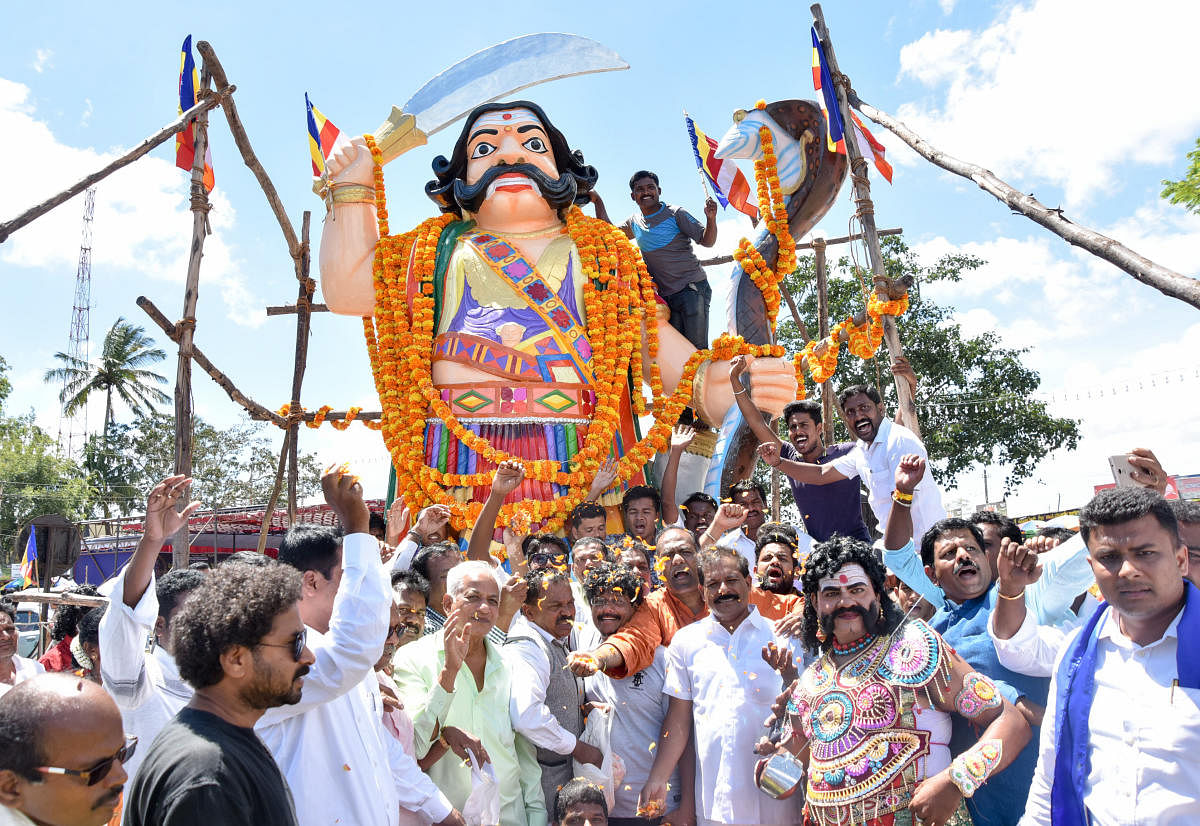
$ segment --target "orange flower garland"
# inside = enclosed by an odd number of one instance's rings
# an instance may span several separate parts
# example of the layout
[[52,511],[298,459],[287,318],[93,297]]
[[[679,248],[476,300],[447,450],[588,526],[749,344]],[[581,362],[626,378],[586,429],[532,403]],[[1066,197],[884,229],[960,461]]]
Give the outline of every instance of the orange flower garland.
[[786,204],[782,192],[772,134],[765,125],[759,131],[763,157],[755,161],[758,202],[768,230],[777,239],[778,253],[775,268],[769,267],[761,255],[748,239],[741,239],[733,257],[761,292],[767,312],[769,329],[774,327],[782,298],[779,285],[784,275],[793,271],[796,266],[795,242],[789,231]]

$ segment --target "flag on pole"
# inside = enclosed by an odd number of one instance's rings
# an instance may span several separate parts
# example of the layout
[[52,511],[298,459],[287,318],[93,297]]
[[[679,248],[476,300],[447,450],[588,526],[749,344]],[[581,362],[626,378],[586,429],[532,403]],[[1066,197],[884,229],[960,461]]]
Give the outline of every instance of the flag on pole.
[[29,587],[37,584],[37,565],[38,555],[36,541],[36,528],[31,524],[30,531],[25,550],[21,563],[21,575],[23,583],[20,587]]
[[718,143],[703,132],[685,111],[685,120],[697,166],[712,187],[722,207],[731,206],[750,217],[756,223],[760,214],[753,201],[749,184],[744,174],[731,159],[720,159],[715,156]]
[[325,163],[332,153],[350,144],[348,138],[312,104],[306,92],[307,125],[313,177],[322,177],[325,170]]
[[[845,129],[831,75],[816,31],[814,26],[811,30],[813,47],[813,63],[812,67],[814,88],[819,94],[819,103],[827,121],[827,150],[847,155],[844,139]],[[851,111],[856,142],[863,158],[871,158],[878,171],[888,182],[892,183],[893,167],[885,160],[885,148],[867,129],[856,114]]]
[[[179,113],[183,114],[197,103],[197,95],[199,88],[199,75],[191,52],[191,35],[187,35],[181,48],[180,71],[178,88],[179,94]],[[190,172],[194,163],[195,156],[194,135],[194,122],[176,134],[176,166]],[[215,185],[215,177],[212,164],[211,144],[206,143],[203,182],[207,191],[211,192]]]

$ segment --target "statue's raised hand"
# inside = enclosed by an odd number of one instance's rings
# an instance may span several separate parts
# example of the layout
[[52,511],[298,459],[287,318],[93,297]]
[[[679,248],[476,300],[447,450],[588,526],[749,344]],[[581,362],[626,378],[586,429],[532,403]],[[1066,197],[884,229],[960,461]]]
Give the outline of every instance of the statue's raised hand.
[[770,414],[773,418],[779,416],[787,404],[796,399],[797,381],[793,362],[787,359],[771,357],[760,357],[753,360],[749,365],[751,398],[756,407]]
[[374,186],[374,162],[363,138],[359,136],[353,138],[348,145],[331,154],[326,163],[326,168],[332,183],[351,183],[369,186]]

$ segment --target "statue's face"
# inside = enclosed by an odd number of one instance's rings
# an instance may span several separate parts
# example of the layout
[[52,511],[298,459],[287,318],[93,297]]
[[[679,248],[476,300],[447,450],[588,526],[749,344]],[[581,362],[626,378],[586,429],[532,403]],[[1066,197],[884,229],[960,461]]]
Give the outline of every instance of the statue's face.
[[[492,169],[502,164],[528,164],[552,180],[559,179],[559,174],[548,136],[543,125],[533,112],[523,107],[484,113],[472,124],[466,148],[467,157],[466,184],[475,185]],[[520,170],[499,174],[489,185],[479,212],[481,219],[486,211],[498,217],[521,220],[535,217],[544,212],[552,213],[535,180]]]

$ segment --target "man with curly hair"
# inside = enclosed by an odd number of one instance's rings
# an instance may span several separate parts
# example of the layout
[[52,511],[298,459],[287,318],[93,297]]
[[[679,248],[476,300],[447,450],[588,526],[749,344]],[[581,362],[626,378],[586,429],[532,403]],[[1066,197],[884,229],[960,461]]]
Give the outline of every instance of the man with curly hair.
[[294,826],[298,823],[290,789],[274,759],[253,728],[266,709],[300,702],[304,677],[315,658],[306,645],[306,629],[300,615],[301,577],[292,567],[280,565],[261,567],[227,564],[217,576],[207,577],[180,608],[172,624],[172,643],[180,675],[196,690],[191,700],[156,737],[130,787],[126,804],[126,823],[130,826],[183,826],[187,824],[252,823],[256,826]]
[[[1029,725],[989,678],[975,671],[924,622],[906,618],[885,587],[885,571],[868,544],[838,536],[817,545],[807,560],[802,580],[805,603],[801,638],[806,649],[819,658],[803,672],[788,700],[781,747],[795,756],[807,754],[807,802],[804,823],[813,826],[851,822],[875,826],[917,822],[934,826],[971,823],[965,802],[989,777],[1004,769],[1031,738]],[[981,731],[977,743],[952,760],[948,745],[952,714],[965,718]]]

